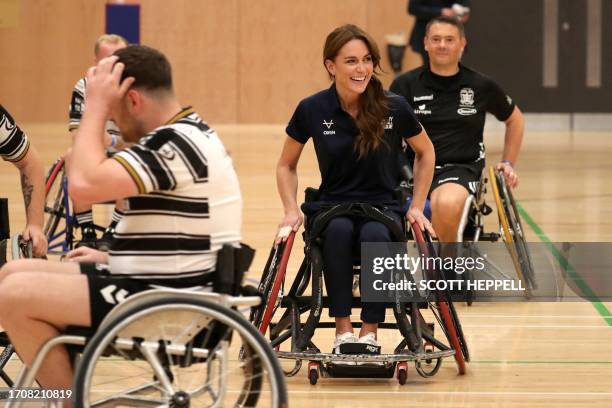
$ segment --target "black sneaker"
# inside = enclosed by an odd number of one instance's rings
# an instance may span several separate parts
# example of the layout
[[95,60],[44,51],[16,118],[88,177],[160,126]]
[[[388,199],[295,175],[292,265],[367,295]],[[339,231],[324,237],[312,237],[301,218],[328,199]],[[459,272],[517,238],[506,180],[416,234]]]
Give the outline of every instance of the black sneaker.
[[104,232],[101,238],[98,240],[97,245],[97,249],[107,252],[110,249],[112,241],[114,240],[114,235],[115,231],[114,227],[109,226]]
[[82,225],[81,228],[81,240],[75,244],[76,248],[84,246],[96,249],[97,245],[97,236],[93,225]]

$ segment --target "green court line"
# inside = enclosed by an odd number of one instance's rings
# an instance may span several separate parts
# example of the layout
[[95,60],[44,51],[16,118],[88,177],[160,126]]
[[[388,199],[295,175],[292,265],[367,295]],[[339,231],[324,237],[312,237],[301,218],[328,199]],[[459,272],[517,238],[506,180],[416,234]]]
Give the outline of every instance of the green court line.
[[607,324],[612,327],[612,315],[605,305],[601,302],[579,273],[572,266],[567,259],[552,243],[550,239],[536,223],[533,219],[519,203],[516,203],[521,217],[526,221],[543,243],[545,243],[547,247],[571,279],[573,279],[578,287],[587,298],[592,299],[590,302]]
[[607,365],[612,364],[612,361],[525,361],[517,360],[513,361],[493,360],[487,360],[475,361],[471,360],[470,364],[478,363],[476,364],[531,364],[536,365],[540,364],[544,365],[553,364],[563,365],[570,364],[582,364],[601,365],[599,364]]

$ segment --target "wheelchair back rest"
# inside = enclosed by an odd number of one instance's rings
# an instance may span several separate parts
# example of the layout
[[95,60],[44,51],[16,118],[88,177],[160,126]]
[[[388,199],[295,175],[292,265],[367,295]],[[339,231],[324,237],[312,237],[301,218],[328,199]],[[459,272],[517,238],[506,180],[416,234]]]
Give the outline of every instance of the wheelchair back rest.
[[218,253],[213,288],[214,292],[232,295],[238,295],[240,292],[240,288],[245,274],[248,270],[253,260],[255,254],[255,250],[246,244],[241,243],[239,249],[229,244],[225,244]]
[[8,206],[8,198],[0,198],[0,240],[4,240],[9,238],[10,236],[9,211]]

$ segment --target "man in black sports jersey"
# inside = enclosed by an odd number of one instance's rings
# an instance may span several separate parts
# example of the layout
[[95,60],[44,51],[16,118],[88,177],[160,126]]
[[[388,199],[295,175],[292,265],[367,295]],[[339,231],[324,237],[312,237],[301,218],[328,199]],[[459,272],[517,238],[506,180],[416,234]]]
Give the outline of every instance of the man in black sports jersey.
[[460,60],[466,41],[462,24],[454,18],[436,17],[427,26],[424,44],[429,56],[429,64],[404,74],[395,79],[390,88],[392,92],[404,96],[411,105],[417,117],[426,130],[434,145],[436,156],[436,168],[430,194],[433,226],[441,242],[456,242],[458,226],[464,204],[469,194],[475,194],[478,190],[478,184],[485,160],[483,133],[486,112],[490,112],[499,120],[506,123],[506,131],[502,159],[496,167],[503,170],[508,185],[515,188],[518,184],[518,176],[514,169],[523,137],[523,116],[510,97],[491,79],[461,64]]
[[34,256],[45,256],[47,249],[47,240],[42,230],[43,226],[43,215],[45,187],[42,163],[37,153],[30,143],[26,135],[17,125],[9,113],[0,104],[0,156],[3,160],[11,162],[18,168],[21,178],[21,185],[26,213],[26,225],[22,233],[23,238],[32,242]]

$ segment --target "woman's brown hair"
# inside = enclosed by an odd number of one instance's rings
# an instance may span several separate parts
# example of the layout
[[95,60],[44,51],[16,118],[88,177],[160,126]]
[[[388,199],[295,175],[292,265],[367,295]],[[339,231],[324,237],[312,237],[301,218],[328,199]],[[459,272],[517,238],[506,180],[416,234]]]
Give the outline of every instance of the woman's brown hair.
[[[384,139],[384,128],[383,124],[387,117],[389,110],[382,83],[377,76],[380,71],[380,52],[376,43],[370,35],[360,28],[350,23],[337,28],[328,35],[325,42],[323,53],[323,64],[327,60],[334,60],[343,46],[353,39],[358,39],[364,42],[370,53],[374,68],[373,74],[364,92],[359,97],[359,112],[355,121],[360,132],[355,142],[355,148],[361,158],[378,148]],[[328,71],[329,76],[333,77]]]

